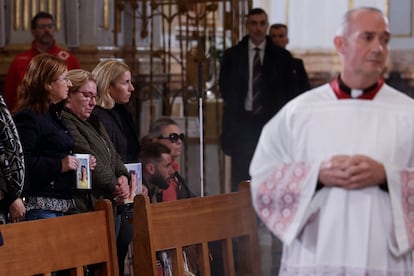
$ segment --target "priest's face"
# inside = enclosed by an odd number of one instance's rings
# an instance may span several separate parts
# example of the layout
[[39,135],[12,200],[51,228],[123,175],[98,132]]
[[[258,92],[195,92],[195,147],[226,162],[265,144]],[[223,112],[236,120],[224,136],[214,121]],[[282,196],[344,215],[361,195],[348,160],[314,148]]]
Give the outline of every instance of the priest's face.
[[354,13],[351,17],[348,27],[344,31],[343,35],[335,38],[335,45],[342,58],[343,65],[342,74],[345,78],[344,80],[352,78],[359,79],[361,83],[366,79],[368,85],[373,84],[382,73],[384,69],[388,54],[390,36],[388,22],[380,13],[369,10],[361,10]]

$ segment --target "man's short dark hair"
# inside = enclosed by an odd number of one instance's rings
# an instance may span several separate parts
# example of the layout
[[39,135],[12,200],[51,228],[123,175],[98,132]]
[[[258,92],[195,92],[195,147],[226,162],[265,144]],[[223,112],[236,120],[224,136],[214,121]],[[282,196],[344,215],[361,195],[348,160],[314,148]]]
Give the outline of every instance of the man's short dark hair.
[[252,16],[250,15],[265,14],[267,18],[267,14],[263,9],[259,8],[254,8],[252,9],[248,12],[247,17]]
[[52,20],[50,21],[54,22],[54,20],[53,16],[49,13],[42,11],[40,11],[32,18],[31,23],[31,29],[36,29],[37,25],[37,21],[42,18],[46,18]]
[[145,141],[141,146],[139,157],[139,159],[143,166],[144,166],[149,163],[160,163],[162,160],[162,154],[171,154],[171,150],[165,145],[161,143],[157,142],[155,142]]
[[284,28],[286,31],[287,33],[288,29],[287,25],[280,23],[274,23],[276,24],[272,24],[270,27],[270,29],[277,29]]

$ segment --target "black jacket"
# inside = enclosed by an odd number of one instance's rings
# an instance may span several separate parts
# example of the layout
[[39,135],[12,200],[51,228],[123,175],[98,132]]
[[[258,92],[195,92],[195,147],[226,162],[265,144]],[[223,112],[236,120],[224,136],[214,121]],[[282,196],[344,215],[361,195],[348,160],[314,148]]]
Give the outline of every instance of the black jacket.
[[222,97],[224,101],[224,105],[221,140],[223,151],[230,156],[234,154],[238,133],[241,131],[253,131],[258,138],[261,130],[265,123],[277,113],[283,105],[293,98],[298,94],[294,88],[293,63],[291,54],[286,50],[273,45],[269,37],[266,37],[266,44],[262,66],[262,76],[260,101],[263,108],[261,113],[250,118],[252,129],[246,130],[246,114],[244,103],[248,91],[249,79],[249,62],[248,47],[249,37],[245,36],[238,44],[230,48],[225,51],[221,62],[219,84]]
[[20,137],[23,149],[26,168],[26,178],[23,196],[41,196],[66,199],[72,198],[76,187],[75,176],[75,171],[61,172],[62,168],[61,161],[68,155],[72,154],[73,146],[73,139],[66,126],[61,114],[63,103],[56,105],[51,105],[49,111],[42,114],[35,113],[27,108],[17,113],[13,117]]
[[131,163],[138,162],[140,145],[138,136],[132,121],[132,116],[127,104],[116,104],[114,108],[109,110],[98,106],[95,106],[93,113],[103,124],[115,148],[121,157],[124,163]]
[[295,90],[299,93],[307,91],[311,88],[308,76],[303,63],[302,59],[297,58],[293,58],[293,70],[294,78]]

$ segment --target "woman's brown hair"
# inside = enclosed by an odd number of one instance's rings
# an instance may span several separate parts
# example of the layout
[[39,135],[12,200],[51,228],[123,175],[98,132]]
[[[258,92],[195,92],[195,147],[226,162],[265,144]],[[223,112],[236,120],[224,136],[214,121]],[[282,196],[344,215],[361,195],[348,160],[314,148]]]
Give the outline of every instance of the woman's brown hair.
[[67,69],[66,62],[58,57],[47,54],[39,54],[32,58],[26,70],[22,83],[19,87],[18,92],[18,102],[15,111],[18,111],[24,108],[28,108],[37,113],[45,113],[49,108],[49,91],[46,90],[46,85],[55,82]]

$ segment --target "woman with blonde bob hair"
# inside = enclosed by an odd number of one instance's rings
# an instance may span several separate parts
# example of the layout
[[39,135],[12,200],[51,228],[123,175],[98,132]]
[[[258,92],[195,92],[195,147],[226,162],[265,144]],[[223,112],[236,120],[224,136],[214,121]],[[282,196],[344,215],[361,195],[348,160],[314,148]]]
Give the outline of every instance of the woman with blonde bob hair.
[[128,104],[134,88],[131,77],[131,72],[127,64],[118,60],[106,60],[99,63],[92,72],[95,78],[97,86],[97,101],[96,106],[93,112],[101,121],[104,125],[116,149],[125,163],[137,162],[139,153],[139,139],[132,119],[132,115]]
[[67,97],[69,88],[73,85],[67,77],[68,73],[65,62],[58,57],[46,54],[39,54],[33,58],[29,64],[22,82],[17,109],[14,119],[22,144],[27,174],[23,195],[26,199],[26,219],[29,220],[61,216],[67,211],[75,207],[74,201],[75,173],[79,165],[78,159],[73,155],[73,139],[66,127],[62,114],[64,101]]
[[[116,81],[126,72],[130,72],[128,65],[123,62],[116,60],[107,60],[98,64],[95,68],[92,73],[95,77],[97,82],[98,94],[97,105],[103,108],[107,109],[111,109],[115,107],[115,103],[128,103],[131,94],[125,95],[121,99],[115,91]],[[128,86],[127,91],[131,92],[135,90],[131,82],[131,75],[129,74],[129,82],[124,84]]]
[[[127,64],[118,60],[111,59],[100,62],[91,73],[95,76],[97,87],[97,104],[92,114],[97,117],[103,124],[117,151],[121,157],[124,163],[134,163],[139,162],[139,152],[140,146],[136,128],[133,122],[130,108],[128,104],[134,88],[132,81],[131,72]],[[128,248],[129,243],[132,239],[132,225],[128,221],[128,215],[132,210],[131,204],[125,205],[117,206],[117,214],[116,223],[118,235],[117,242],[120,275],[123,275],[123,265]]]

